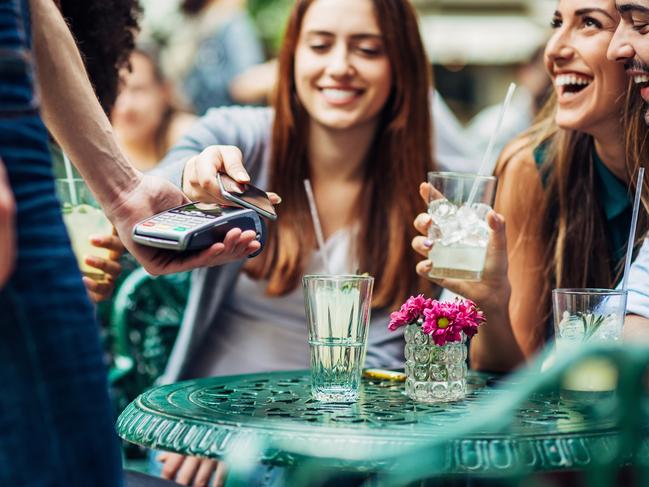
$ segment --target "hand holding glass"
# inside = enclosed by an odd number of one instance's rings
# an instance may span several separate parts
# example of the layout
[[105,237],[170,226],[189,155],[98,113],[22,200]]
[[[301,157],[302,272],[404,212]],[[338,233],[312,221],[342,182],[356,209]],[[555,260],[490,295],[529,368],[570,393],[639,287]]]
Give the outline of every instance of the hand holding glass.
[[57,193],[61,202],[63,217],[80,270],[85,275],[97,281],[105,279],[105,274],[102,270],[92,267],[85,263],[85,258],[89,256],[99,257],[108,260],[110,256],[110,250],[94,246],[90,242],[91,235],[110,235],[113,231],[112,224],[105,215],[82,179],[56,179],[56,186]]
[[[475,281],[479,281],[482,276],[490,233],[486,218],[488,213],[492,210],[496,187],[496,177],[446,172],[429,172],[428,181],[431,188],[428,208],[428,212],[432,219],[428,237],[434,244],[428,255],[433,265],[428,275],[433,278],[452,278]],[[475,196],[472,202],[467,201],[475,186]]]

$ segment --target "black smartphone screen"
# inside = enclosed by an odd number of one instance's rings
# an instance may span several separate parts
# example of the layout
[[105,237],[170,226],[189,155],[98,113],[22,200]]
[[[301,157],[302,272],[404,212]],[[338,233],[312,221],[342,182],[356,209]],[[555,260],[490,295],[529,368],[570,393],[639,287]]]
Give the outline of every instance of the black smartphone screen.
[[250,184],[242,184],[238,183],[225,174],[219,172],[218,177],[221,191],[224,197],[230,201],[240,205],[254,210],[264,216],[273,220],[277,218],[274,208],[267,196],[266,192]]

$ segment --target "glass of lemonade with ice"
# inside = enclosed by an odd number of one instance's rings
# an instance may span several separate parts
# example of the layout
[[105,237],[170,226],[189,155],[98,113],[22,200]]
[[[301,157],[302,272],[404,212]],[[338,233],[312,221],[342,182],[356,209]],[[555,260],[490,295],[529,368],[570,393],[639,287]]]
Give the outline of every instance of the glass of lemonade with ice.
[[366,351],[374,278],[366,275],[308,275],[303,277],[303,286],[309,336],[311,363],[312,395],[316,400],[324,402],[355,402],[358,398],[361,379],[361,373]]
[[93,246],[90,241],[91,235],[111,235],[113,230],[112,225],[99,206],[83,179],[56,179],[56,191],[61,203],[63,219],[80,269],[83,274],[96,280],[101,280],[105,278],[105,272],[85,264],[85,257],[92,256],[108,259],[110,250]]
[[[483,176],[468,173],[438,172],[428,172],[428,182],[431,187],[428,212],[432,219],[432,224],[429,230],[429,238],[434,244],[428,256],[432,263],[432,268],[428,275],[434,278],[454,278],[475,281],[481,280],[490,232],[485,216],[492,210],[496,188],[496,178],[491,176]],[[474,196],[471,202],[468,201],[474,187]]]

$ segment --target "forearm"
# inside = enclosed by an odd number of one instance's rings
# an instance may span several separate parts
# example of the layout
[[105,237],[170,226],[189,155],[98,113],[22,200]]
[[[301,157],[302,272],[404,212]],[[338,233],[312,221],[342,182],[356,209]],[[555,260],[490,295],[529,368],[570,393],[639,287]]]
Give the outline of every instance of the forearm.
[[638,343],[649,344],[649,319],[638,315],[627,315],[624,323],[623,336],[624,340]]
[[103,207],[107,209],[119,204],[122,197],[138,184],[140,175],[125,158],[116,144],[111,126],[94,93],[75,42],[60,13],[52,0],[30,0],[37,81],[42,104],[42,115],[46,126],[75,165]]
[[517,341],[512,328],[508,307],[509,299],[505,299],[500,305],[484,309],[486,322],[477,335],[472,339],[470,351],[471,355],[471,367],[476,370],[499,371],[511,371],[526,360],[522,350]]

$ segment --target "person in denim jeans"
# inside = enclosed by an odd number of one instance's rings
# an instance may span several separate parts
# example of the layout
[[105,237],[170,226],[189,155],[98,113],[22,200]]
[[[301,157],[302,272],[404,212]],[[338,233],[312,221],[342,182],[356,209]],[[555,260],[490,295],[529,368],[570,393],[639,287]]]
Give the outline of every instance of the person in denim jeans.
[[[129,237],[134,222],[187,200],[179,190],[161,180],[139,174],[123,157],[113,139],[109,123],[94,95],[70,33],[52,0],[0,0],[0,158],[9,178],[0,177],[0,300],[2,339],[0,343],[0,367],[3,390],[0,396],[0,486],[118,486],[123,483],[118,444],[112,421],[106,375],[93,310],[87,298],[56,201],[46,130],[39,115],[40,108],[52,133],[68,153],[117,228],[125,244],[151,273],[173,272],[198,266],[217,265],[257,250],[259,243],[239,231],[229,234],[225,241],[189,258],[180,259],[171,254],[136,246]],[[42,108],[34,93],[37,82],[41,86]],[[34,52],[31,43],[31,27],[34,27]],[[39,76],[35,76],[31,64],[37,65]]]

